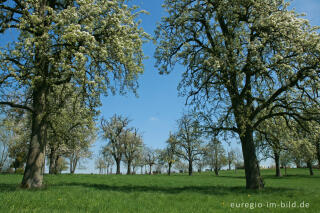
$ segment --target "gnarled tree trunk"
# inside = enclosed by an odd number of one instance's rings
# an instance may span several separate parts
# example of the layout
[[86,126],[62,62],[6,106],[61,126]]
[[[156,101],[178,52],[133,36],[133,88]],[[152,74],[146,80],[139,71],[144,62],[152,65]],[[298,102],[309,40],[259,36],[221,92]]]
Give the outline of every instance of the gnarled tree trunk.
[[264,187],[264,184],[262,179],[260,175],[260,171],[258,161],[256,156],[256,152],[255,145],[253,139],[253,132],[251,128],[251,127],[246,126],[246,131],[242,134],[240,134],[240,139],[241,141],[243,154],[245,171],[246,177],[246,188],[249,189],[260,189]]
[[45,155],[46,140],[45,135],[46,127],[45,116],[45,102],[46,88],[42,84],[38,89],[34,89],[33,96],[33,107],[32,120],[31,139],[27,159],[26,166],[22,182],[20,187],[27,188],[40,188],[43,183],[43,176],[42,171]]

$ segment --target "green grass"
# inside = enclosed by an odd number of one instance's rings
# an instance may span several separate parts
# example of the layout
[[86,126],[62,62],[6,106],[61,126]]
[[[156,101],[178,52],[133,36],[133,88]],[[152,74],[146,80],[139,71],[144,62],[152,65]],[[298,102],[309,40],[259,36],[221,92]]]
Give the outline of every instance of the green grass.
[[[160,175],[136,175],[132,176],[100,175],[45,175],[45,188],[37,190],[24,190],[19,188],[22,175],[0,175],[0,212],[122,212],[159,212],[163,213],[180,212],[184,213],[193,212],[309,212],[320,212],[320,170],[315,170],[315,176],[311,177],[306,169],[289,169],[287,177],[275,178],[273,170],[262,170],[262,174],[266,183],[266,188],[259,191],[245,190],[244,172],[222,171],[218,178],[211,173],[203,173],[190,176],[177,174],[172,176]],[[302,201],[309,203],[309,208],[274,208],[266,208],[267,203],[274,202],[280,206],[282,202],[296,202],[298,206]],[[261,204],[265,207],[252,209],[246,208],[230,208],[231,203],[242,203]]]

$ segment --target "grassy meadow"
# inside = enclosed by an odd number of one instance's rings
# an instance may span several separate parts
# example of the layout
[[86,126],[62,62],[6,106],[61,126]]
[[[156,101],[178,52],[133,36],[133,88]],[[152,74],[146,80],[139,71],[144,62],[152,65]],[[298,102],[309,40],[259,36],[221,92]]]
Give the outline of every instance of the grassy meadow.
[[274,177],[274,170],[261,170],[266,184],[265,189],[258,191],[245,190],[244,171],[222,171],[218,177],[208,172],[200,174],[196,173],[190,177],[186,174],[175,174],[171,176],[161,175],[89,175],[71,175],[67,174],[57,175],[45,175],[45,188],[37,190],[24,190],[19,188],[19,184],[22,179],[22,175],[6,174],[0,175],[0,212],[116,212],[122,213],[129,212],[143,212],[147,213],[158,212],[168,213],[179,212],[183,213],[196,212],[320,212],[320,173],[317,169],[314,176],[308,176],[308,169],[288,169],[288,175],[280,178]]

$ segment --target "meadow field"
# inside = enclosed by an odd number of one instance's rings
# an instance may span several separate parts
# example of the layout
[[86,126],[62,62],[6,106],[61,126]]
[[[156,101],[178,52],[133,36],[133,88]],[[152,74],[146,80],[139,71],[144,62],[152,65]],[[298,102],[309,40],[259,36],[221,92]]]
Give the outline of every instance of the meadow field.
[[186,174],[160,175],[76,175],[63,174],[59,175],[45,175],[45,187],[37,190],[26,190],[18,188],[23,175],[7,174],[0,175],[0,212],[116,212],[122,213],[129,212],[143,212],[147,213],[158,212],[169,213],[177,212],[181,213],[202,212],[313,212],[320,212],[320,173],[317,169],[314,176],[308,176],[308,169],[288,169],[288,176],[276,178],[273,170],[261,170],[265,181],[265,189],[258,191],[245,190],[245,184],[244,171],[222,171],[219,177],[210,172],[196,173],[191,177]]

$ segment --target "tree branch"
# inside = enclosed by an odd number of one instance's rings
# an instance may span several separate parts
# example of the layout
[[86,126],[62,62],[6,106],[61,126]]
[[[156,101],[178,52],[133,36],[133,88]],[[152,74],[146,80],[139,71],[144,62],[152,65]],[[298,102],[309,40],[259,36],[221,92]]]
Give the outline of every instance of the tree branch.
[[11,102],[0,102],[0,105],[7,105],[13,108],[16,108],[23,109],[27,110],[31,112],[34,112],[33,109],[25,105],[16,104]]

